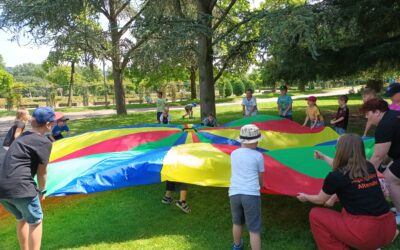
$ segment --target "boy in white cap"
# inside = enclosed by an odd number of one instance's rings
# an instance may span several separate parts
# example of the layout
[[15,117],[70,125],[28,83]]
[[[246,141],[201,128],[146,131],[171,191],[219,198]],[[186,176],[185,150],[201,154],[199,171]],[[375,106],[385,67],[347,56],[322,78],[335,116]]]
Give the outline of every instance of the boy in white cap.
[[231,153],[231,175],[229,193],[232,216],[233,227],[232,231],[234,241],[232,249],[236,250],[243,249],[243,240],[241,239],[242,227],[246,222],[250,236],[250,242],[252,250],[257,250],[261,249],[261,207],[260,188],[263,184],[264,159],[261,153],[256,150],[258,143],[262,138],[259,130],[257,126],[252,124],[241,127],[239,140],[242,146]]

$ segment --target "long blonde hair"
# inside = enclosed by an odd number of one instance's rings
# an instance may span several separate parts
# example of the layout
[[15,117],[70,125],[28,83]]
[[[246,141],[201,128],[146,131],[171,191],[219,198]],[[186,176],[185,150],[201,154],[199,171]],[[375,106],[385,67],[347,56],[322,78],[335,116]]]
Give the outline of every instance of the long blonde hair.
[[335,157],[333,161],[333,169],[341,171],[344,174],[348,173],[350,178],[354,180],[360,178],[368,180],[369,178],[368,167],[364,149],[364,144],[362,140],[359,135],[353,134],[343,134],[338,140],[337,144],[337,148]]
[[30,116],[28,110],[27,110],[23,108],[17,110],[16,115],[15,121],[21,121],[25,123],[27,123],[30,118]]

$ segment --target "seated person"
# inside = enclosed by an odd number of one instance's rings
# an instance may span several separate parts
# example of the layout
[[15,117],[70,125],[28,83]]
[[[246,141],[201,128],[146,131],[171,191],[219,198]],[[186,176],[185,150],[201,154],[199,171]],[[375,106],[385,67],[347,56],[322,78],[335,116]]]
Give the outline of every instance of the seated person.
[[217,122],[215,117],[213,113],[211,113],[205,118],[204,118],[201,124],[201,125],[211,127],[217,127]]
[[64,116],[58,119],[56,124],[53,128],[52,130],[52,134],[49,136],[50,140],[54,142],[55,141],[63,138],[65,137],[61,134],[65,131],[66,131],[68,136],[70,130],[67,124],[67,122],[69,119],[69,118]]

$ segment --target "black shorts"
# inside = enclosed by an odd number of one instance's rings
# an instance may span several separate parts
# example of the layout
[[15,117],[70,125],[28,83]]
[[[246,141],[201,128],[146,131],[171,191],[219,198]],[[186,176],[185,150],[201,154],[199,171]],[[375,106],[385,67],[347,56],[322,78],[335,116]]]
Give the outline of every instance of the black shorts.
[[192,110],[194,108],[192,107],[185,107],[185,110],[188,112]]
[[394,160],[392,164],[391,164],[389,168],[393,175],[394,175],[398,178],[400,179],[400,159],[395,159],[397,160]]
[[183,183],[177,182],[166,181],[166,191],[182,191],[187,190],[187,184]]
[[158,123],[160,121],[160,117],[162,114],[162,112],[157,112],[156,116],[157,115],[156,121],[157,119]]

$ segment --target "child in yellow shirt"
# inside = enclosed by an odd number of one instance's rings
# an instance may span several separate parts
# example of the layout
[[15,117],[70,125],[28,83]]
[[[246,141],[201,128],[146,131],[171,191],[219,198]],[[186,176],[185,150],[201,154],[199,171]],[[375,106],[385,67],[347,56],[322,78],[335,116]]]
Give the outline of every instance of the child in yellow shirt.
[[310,96],[305,100],[307,100],[308,106],[306,109],[306,117],[303,126],[306,126],[308,122],[309,120],[310,122],[310,128],[314,128],[323,127],[324,125],[323,117],[322,116],[319,108],[316,104],[317,98],[314,96]]

